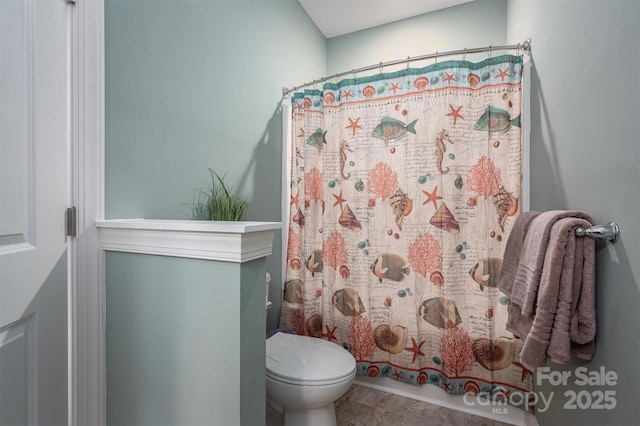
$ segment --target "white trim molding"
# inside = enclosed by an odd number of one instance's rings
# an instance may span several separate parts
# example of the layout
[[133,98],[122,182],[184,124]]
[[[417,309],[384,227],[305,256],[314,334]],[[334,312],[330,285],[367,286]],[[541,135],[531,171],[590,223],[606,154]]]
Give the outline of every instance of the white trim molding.
[[78,1],[68,8],[73,27],[70,42],[73,49],[70,71],[73,85],[72,90],[73,137],[71,181],[71,204],[78,207],[78,224],[77,238],[69,240],[74,260],[69,267],[71,301],[70,306],[70,369],[70,399],[69,426],[106,426],[106,383],[104,301],[104,283],[98,232],[94,225],[95,220],[103,217],[104,133],[104,0]]
[[271,255],[275,231],[281,228],[281,222],[223,222],[179,220],[118,219],[116,220],[97,220],[96,225],[100,232],[100,245],[102,250],[210,260],[241,263]]

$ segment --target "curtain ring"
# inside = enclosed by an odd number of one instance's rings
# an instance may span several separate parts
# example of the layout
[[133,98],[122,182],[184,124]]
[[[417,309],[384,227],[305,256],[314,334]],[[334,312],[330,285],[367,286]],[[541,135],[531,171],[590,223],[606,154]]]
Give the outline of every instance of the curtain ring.
[[337,86],[338,83],[338,75],[336,72],[335,77],[335,82]]
[[466,61],[466,57],[467,49],[465,46],[463,54],[463,61]]
[[516,51],[516,56],[519,56],[520,54],[521,43],[520,42],[517,44]]
[[438,51],[436,51],[435,54],[435,62],[433,63],[437,64],[438,60]]
[[410,56],[408,56],[407,59],[407,71],[409,68]]
[[382,62],[380,62],[379,65],[379,74],[382,74],[383,70]]
[[492,58],[492,52],[493,48],[491,44],[489,47],[489,58]]
[[356,78],[356,74],[353,68],[352,70],[352,74],[354,82],[355,83]]

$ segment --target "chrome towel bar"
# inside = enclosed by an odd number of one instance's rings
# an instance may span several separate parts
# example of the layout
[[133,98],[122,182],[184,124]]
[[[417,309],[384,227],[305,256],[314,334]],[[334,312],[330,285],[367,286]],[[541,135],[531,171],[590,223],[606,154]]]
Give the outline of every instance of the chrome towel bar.
[[589,228],[576,228],[575,233],[578,236],[584,236],[597,239],[601,239],[613,242],[616,242],[619,236],[620,230],[618,225],[615,221],[610,223],[607,225],[599,225],[593,226]]

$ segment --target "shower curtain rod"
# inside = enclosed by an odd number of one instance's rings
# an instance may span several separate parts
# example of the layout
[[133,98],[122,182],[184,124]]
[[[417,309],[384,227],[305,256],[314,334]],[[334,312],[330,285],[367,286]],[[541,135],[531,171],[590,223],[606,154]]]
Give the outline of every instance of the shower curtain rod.
[[363,67],[339,73],[296,86],[290,89],[283,87],[282,92],[284,98],[288,97],[292,93],[304,87],[324,82],[332,78],[337,78],[351,73],[354,74],[375,69],[380,69],[388,66],[392,66],[410,62],[435,58],[447,56],[473,54],[473,53],[492,52],[495,50],[517,50],[522,49],[525,53],[529,53],[531,46],[531,39],[529,38],[523,42],[516,45],[512,45],[492,46],[476,48],[439,52],[413,57],[408,57],[405,59],[396,60]]

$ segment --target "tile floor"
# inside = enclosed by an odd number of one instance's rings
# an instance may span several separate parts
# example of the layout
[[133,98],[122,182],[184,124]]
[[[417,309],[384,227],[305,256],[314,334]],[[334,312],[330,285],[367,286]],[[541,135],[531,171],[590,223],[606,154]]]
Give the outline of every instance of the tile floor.
[[338,426],[423,426],[508,426],[507,424],[462,412],[384,392],[353,384],[345,395],[335,402],[335,407]]

